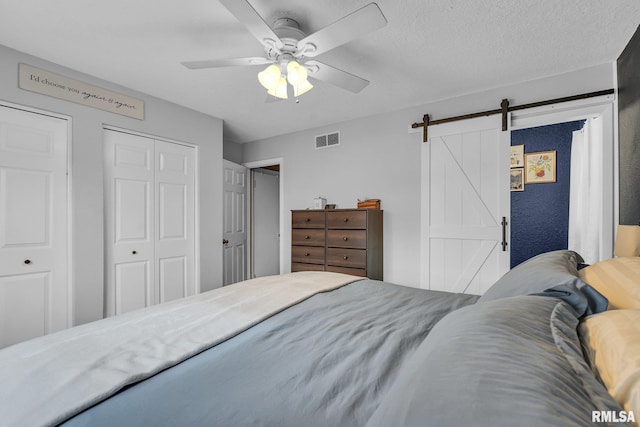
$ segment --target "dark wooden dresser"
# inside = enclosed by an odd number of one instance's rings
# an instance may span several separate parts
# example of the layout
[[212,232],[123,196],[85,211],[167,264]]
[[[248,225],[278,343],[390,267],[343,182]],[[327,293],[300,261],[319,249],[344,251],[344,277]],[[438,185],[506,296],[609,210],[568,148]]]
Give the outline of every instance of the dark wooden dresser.
[[337,209],[333,210],[292,210],[292,228],[291,271],[327,271],[338,272],[366,277],[377,280],[383,280],[383,211],[374,209]]

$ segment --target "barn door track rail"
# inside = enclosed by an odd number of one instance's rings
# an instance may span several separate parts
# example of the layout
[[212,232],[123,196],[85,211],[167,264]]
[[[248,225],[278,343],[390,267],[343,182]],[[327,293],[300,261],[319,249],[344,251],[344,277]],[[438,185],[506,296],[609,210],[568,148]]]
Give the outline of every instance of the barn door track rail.
[[428,127],[435,125],[468,119],[493,115],[498,114],[502,114],[502,131],[506,131],[508,127],[508,122],[507,115],[509,112],[549,105],[559,103],[572,101],[613,94],[615,89],[608,89],[599,91],[586,93],[572,96],[558,98],[542,101],[515,106],[510,106],[507,98],[502,100],[499,109],[490,110],[435,120],[430,120],[429,115],[425,113],[422,123],[413,123],[410,127],[415,128],[423,127],[423,142],[428,142]]

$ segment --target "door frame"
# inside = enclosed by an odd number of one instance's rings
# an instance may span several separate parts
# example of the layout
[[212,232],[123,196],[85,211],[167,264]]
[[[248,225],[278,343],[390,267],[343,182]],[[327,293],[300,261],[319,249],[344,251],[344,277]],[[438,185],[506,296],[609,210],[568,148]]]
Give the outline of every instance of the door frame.
[[596,97],[511,112],[511,125],[508,131],[520,130],[535,127],[581,120],[600,115],[603,119],[603,194],[600,250],[602,254],[613,256],[613,248],[615,232],[619,210],[618,199],[619,178],[617,172],[618,157],[617,144],[617,133],[615,123],[615,95],[605,95]]
[[[277,209],[278,220],[276,233],[278,245],[277,246],[277,263],[269,263],[274,271],[280,272],[280,248],[279,243],[281,238],[279,217],[280,213],[280,208],[279,204],[280,192],[279,184],[280,180],[280,172],[265,168],[254,168],[249,170],[248,177],[252,191],[251,196],[251,209],[249,213],[249,222],[252,226],[251,234],[247,237],[252,245],[252,254],[251,263],[248,269],[254,275],[250,278],[258,277],[258,270],[257,266],[261,264],[262,256],[264,249],[259,252],[260,256],[256,257],[256,252],[258,244],[257,235],[260,230],[258,225],[262,224],[262,231],[265,231],[265,225],[261,218],[264,218],[262,206],[258,206],[258,199],[265,203],[265,195],[269,198],[273,197],[277,198],[278,203],[268,215],[274,214]],[[255,191],[260,181],[267,179],[259,177],[269,176],[272,179],[276,179],[278,184],[276,189],[274,185],[271,192],[266,190]],[[268,227],[269,232],[275,231],[269,225]]]
[[[263,160],[247,162],[241,164],[248,168],[251,175],[251,170],[268,166],[279,165],[280,169],[279,174],[279,229],[280,236],[285,228],[284,201],[284,158],[273,158]],[[253,219],[251,215],[248,215],[248,222],[247,226],[248,238],[248,259],[247,265],[248,267],[247,278],[253,278],[253,248],[251,236],[253,231]],[[284,264],[285,248],[281,237],[279,245],[279,252],[280,274],[282,274],[287,270]],[[248,212],[252,212],[253,186],[250,184],[249,189],[247,208]]]
[[59,119],[66,120],[67,126],[67,137],[66,148],[67,152],[66,167],[67,207],[67,252],[66,256],[67,260],[67,303],[68,307],[67,312],[66,327],[69,328],[75,325],[75,309],[73,263],[73,239],[74,235],[73,230],[73,185],[72,150],[73,146],[72,141],[72,132],[73,130],[72,117],[70,116],[6,101],[0,99],[0,107],[5,107],[23,111],[47,116]]
[[[136,131],[130,129],[104,124],[101,129],[126,133],[138,136],[180,145],[186,146],[194,149],[194,172],[195,176],[194,193],[194,251],[195,255],[194,260],[194,279],[195,283],[194,290],[195,294],[201,293],[200,266],[200,190],[199,159],[199,145],[164,137]],[[101,143],[104,144],[103,140]]]

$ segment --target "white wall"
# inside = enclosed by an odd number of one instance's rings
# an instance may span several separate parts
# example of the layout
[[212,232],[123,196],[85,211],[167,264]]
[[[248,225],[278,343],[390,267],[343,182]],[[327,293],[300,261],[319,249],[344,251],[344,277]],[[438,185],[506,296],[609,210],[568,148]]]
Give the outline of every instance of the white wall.
[[[611,63],[570,73],[468,95],[374,116],[244,144],[242,161],[247,162],[283,157],[285,224],[290,224],[290,210],[311,207],[313,198],[321,196],[343,208],[356,207],[357,198],[381,198],[384,211],[384,281],[418,287],[420,280],[420,162],[421,132],[408,134],[410,123],[422,121],[423,114],[428,113],[432,120],[458,115],[499,108],[501,99],[508,98],[511,106],[612,88],[614,80]],[[333,131],[341,131],[341,143],[339,147],[316,150],[314,146],[314,136]],[[281,240],[286,257],[284,265],[290,265],[290,228],[285,225]]]
[[[222,280],[222,215],[222,121],[168,102],[47,62],[0,45],[0,100],[57,113],[72,117],[72,207],[73,223],[72,227],[73,289],[74,324],[80,324],[101,318],[103,311],[103,156],[102,133],[103,125],[109,125],[157,136],[183,141],[198,145],[199,154],[200,240],[201,289],[205,291],[221,286]],[[141,121],[22,90],[18,88],[18,65],[22,62],[114,91],[142,99],[145,103],[145,120]]]

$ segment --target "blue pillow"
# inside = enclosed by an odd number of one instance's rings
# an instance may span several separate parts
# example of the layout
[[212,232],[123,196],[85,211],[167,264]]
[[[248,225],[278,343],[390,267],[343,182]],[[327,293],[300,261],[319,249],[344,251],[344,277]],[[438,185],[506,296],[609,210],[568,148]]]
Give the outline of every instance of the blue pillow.
[[578,264],[584,261],[578,253],[568,250],[558,250],[538,255],[520,264],[508,272],[493,285],[487,291],[478,301],[478,303],[516,296],[525,295],[536,295],[556,297],[564,300],[571,305],[579,315],[588,315],[606,310],[608,302],[605,298],[578,277]]

